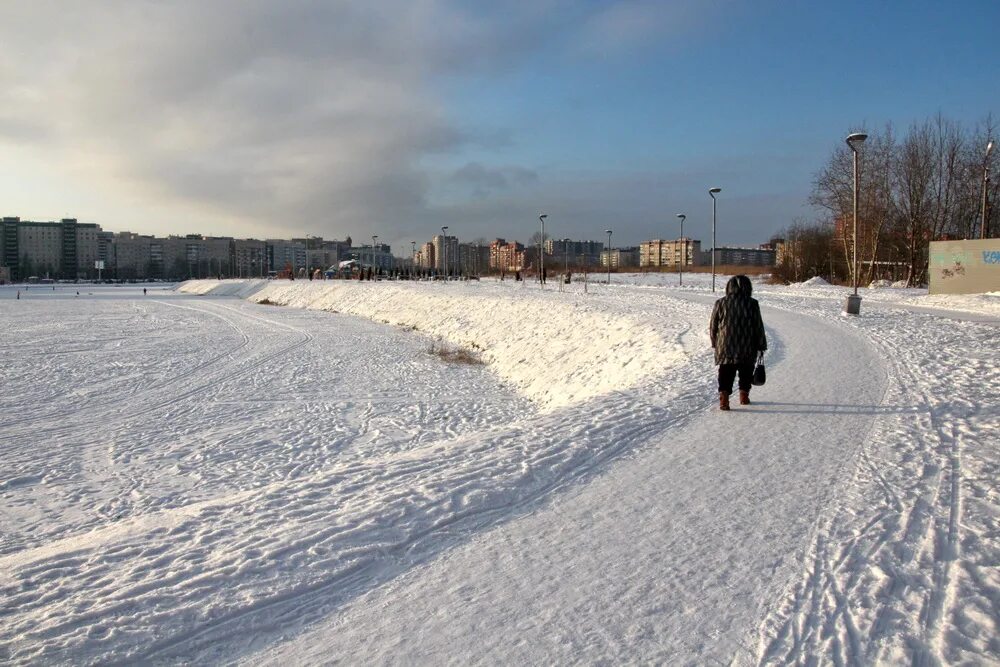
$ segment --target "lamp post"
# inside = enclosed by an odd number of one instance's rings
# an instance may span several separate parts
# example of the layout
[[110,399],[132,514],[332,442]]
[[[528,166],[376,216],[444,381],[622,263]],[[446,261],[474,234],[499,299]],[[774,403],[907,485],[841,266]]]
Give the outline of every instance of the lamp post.
[[716,276],[716,256],[717,252],[716,237],[716,194],[721,192],[721,188],[717,187],[713,187],[708,191],[713,201],[712,228],[712,291],[715,292]]
[[676,214],[680,221],[680,241],[682,245],[681,256],[678,266],[679,278],[679,286],[683,286],[683,279],[682,274],[684,261],[686,257],[686,243],[684,240],[683,227],[686,216],[685,214]]
[[447,280],[448,267],[447,260],[447,234],[448,226],[441,226],[442,234],[442,267],[445,274],[444,279]]
[[378,237],[377,235],[372,235],[372,263],[371,270],[374,277],[376,260],[375,249],[376,241]]
[[612,251],[611,244],[612,230],[605,230],[608,235],[608,252],[607,256],[608,266],[608,274],[607,283],[610,287],[611,275]]
[[545,219],[547,218],[547,214],[541,214],[539,218],[541,225],[541,230],[539,242],[539,280],[542,287],[544,287],[545,282],[544,275],[544,229]]
[[989,181],[989,162],[990,154],[994,146],[993,140],[988,141],[984,164],[983,187],[981,221],[980,239],[985,239],[985,233],[987,222],[987,201]]
[[855,315],[860,314],[860,306],[861,298],[858,294],[858,258],[857,251],[859,170],[858,163],[859,155],[857,146],[867,140],[867,133],[852,133],[845,139],[853,154],[853,205],[852,260],[853,268],[852,272],[853,294],[848,296],[845,309],[846,314]]

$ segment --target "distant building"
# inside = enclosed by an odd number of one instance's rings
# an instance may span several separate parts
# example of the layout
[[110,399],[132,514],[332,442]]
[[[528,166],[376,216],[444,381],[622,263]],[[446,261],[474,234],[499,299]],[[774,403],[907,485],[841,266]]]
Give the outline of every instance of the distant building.
[[16,217],[4,217],[0,223],[0,264],[9,268],[12,280],[22,280],[30,276],[70,279],[97,278],[95,263],[98,258],[98,236],[102,230],[98,225],[90,223],[80,223],[75,219],[67,218],[57,222],[24,221]]
[[153,236],[135,234],[130,232],[122,232],[113,236],[112,251],[114,266],[114,276],[119,279],[124,280],[163,278],[162,253],[162,244],[157,243],[156,263],[154,262],[151,249],[153,242]]
[[701,241],[685,237],[674,240],[650,240],[639,245],[639,267],[690,266],[695,266],[700,264],[702,260]]
[[280,272],[288,268],[297,274],[300,269],[306,269],[306,248],[301,242],[279,239],[266,239],[267,264],[270,271]]
[[595,266],[599,264],[601,254],[605,249],[605,243],[594,241],[576,241],[568,239],[546,239],[544,246],[545,253],[553,258],[559,266],[567,264],[574,267]]
[[[459,264],[459,247],[458,238],[454,236],[435,235],[432,240],[435,252],[435,268],[440,272],[457,272]],[[446,268],[445,263],[446,261],[448,265]]]
[[458,246],[458,260],[460,273],[466,275],[479,275],[488,271],[490,264],[490,246],[477,243],[460,243]]
[[417,251],[414,261],[417,266],[424,269],[433,269],[436,265],[436,250],[434,245],[432,242],[428,242],[421,245]]
[[[716,265],[741,266],[775,266],[776,251],[772,249],[720,247],[714,250]],[[708,263],[711,263],[711,258],[713,251],[708,251]]]
[[490,245],[490,268],[503,273],[521,271],[525,265],[525,248],[521,243],[514,241],[508,243],[505,239],[497,238]]
[[267,250],[267,242],[254,239],[234,239],[232,243],[231,272],[227,272],[223,275],[232,275],[236,277],[265,277],[268,271]]
[[639,264],[639,247],[628,247],[602,251],[600,256],[601,266],[607,268],[610,264],[610,267],[615,269],[637,267]]

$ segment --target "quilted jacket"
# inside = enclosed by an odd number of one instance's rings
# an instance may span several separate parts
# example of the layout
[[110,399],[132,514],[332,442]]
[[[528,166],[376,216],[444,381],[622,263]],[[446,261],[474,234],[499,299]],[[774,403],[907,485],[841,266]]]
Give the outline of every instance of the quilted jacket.
[[710,335],[715,354],[715,364],[742,364],[751,363],[756,359],[758,352],[767,349],[766,336],[758,302],[751,297],[751,287],[749,279],[741,276],[731,278],[726,285],[726,296],[715,302],[710,322]]

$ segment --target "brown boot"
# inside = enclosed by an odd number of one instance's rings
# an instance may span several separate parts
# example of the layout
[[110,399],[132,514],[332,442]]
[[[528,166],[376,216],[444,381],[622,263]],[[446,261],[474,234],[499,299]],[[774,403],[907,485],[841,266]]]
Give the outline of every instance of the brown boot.
[[726,392],[720,392],[719,396],[720,410],[726,411],[730,411],[729,398],[729,394]]
[[750,405],[749,392],[748,390],[739,390],[739,405]]

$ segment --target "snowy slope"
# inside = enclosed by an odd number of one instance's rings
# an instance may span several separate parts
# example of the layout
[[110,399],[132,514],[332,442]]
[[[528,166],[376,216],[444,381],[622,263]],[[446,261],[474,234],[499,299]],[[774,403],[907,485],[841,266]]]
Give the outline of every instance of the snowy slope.
[[[768,387],[754,390],[755,405],[723,415],[713,409],[711,359],[704,330],[712,300],[702,277],[686,276],[684,289],[669,287],[671,276],[614,276],[619,285],[539,289],[535,284],[188,283],[180,289],[205,296],[21,299],[0,288],[0,353],[14,390],[0,398],[5,415],[19,416],[0,425],[0,506],[5,526],[0,547],[0,657],[6,662],[419,662],[757,662],[997,661],[996,599],[998,406],[982,397],[1000,388],[993,297],[985,297],[973,323],[907,310],[937,306],[917,290],[866,290],[862,318],[840,317],[841,288],[758,286],[771,341]],[[426,352],[433,338],[473,350],[488,366],[454,365]],[[254,305],[221,293],[296,307]]]

